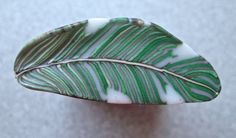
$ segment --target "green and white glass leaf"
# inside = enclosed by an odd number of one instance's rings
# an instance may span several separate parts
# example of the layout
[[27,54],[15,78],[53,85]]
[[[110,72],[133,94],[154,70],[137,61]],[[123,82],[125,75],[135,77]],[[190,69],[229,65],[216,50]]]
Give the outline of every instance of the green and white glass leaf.
[[180,40],[159,26],[153,23],[146,23],[139,19],[118,18],[112,19],[91,19],[62,27],[44,34],[40,37],[32,41],[25,46],[16,58],[14,69],[18,82],[25,87],[36,90],[51,92],[68,96],[111,103],[118,103],[125,104],[129,103],[150,104],[171,104],[187,102],[195,102],[208,101],[214,99],[219,93],[221,89],[219,78],[211,65],[202,57],[196,53],[188,46]]

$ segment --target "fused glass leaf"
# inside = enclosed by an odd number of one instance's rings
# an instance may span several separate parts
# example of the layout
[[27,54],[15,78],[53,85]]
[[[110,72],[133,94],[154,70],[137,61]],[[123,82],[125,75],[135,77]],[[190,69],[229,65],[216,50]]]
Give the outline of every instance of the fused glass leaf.
[[111,103],[167,104],[171,104],[187,102],[198,102],[211,100],[217,96],[221,89],[219,78],[211,65],[202,57],[197,54],[188,46],[180,40],[159,26],[153,23],[146,23],[139,19],[118,18],[112,19],[91,19],[62,27],[44,34],[40,37],[27,44],[21,51],[16,59],[14,68],[18,82],[22,85],[28,88],[41,91],[47,91],[68,96]]

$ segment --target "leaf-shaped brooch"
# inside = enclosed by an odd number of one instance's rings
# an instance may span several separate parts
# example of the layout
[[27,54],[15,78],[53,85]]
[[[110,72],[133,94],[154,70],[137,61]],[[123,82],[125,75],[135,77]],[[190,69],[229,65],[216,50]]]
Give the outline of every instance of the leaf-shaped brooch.
[[221,89],[220,81],[217,74],[211,65],[202,57],[197,54],[188,46],[180,40],[159,26],[153,23],[146,23],[139,19],[127,18],[99,19],[91,19],[62,27],[46,33],[36,39],[33,40],[24,47],[16,58],[14,69],[18,82],[22,85],[28,88],[41,91],[47,91],[67,96],[111,103],[126,104],[132,103],[145,104],[172,104],[188,102],[199,102],[212,100],[218,95]]

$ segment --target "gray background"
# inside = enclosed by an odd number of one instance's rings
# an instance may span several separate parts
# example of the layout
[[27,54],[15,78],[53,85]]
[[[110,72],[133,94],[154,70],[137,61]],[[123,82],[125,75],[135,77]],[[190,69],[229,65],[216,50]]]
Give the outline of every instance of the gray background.
[[[76,0],[72,1],[60,0],[55,1],[45,0],[9,0],[7,1],[1,0],[0,9],[0,138],[67,138],[89,138],[93,137],[102,138],[127,138],[131,137],[144,138],[161,138],[165,137],[169,138],[173,137],[178,138],[189,137],[193,138],[206,137],[212,138],[235,137],[236,131],[236,101],[236,70],[236,45],[235,47],[236,39],[236,1],[234,0],[180,0],[176,1],[164,0],[99,0]],[[191,46],[196,51],[202,55],[212,63],[221,78],[223,88],[221,93],[218,98],[210,102],[204,103],[185,104],[168,106],[112,105],[76,99],[48,93],[34,91],[26,89],[19,85],[14,78],[13,67],[14,60],[17,54],[26,42],[44,32],[57,27],[93,17],[121,17],[121,16],[141,18],[145,20],[154,22],[162,26]]]

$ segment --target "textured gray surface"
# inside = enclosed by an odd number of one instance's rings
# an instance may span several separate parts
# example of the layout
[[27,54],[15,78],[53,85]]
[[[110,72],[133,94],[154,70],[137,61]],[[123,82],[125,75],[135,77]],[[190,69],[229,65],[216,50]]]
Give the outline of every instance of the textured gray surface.
[[[102,138],[126,138],[133,137],[142,138],[173,137],[178,138],[189,137],[193,138],[204,137],[214,138],[235,137],[236,131],[236,118],[235,114],[236,106],[236,95],[235,91],[236,87],[236,54],[236,32],[235,34],[236,26],[236,2],[233,0],[224,1],[206,0],[193,0],[195,1],[183,0],[174,1],[166,0],[147,0],[143,1],[133,0],[91,0],[57,1],[39,0],[31,1],[23,0],[19,1],[15,0],[1,2],[0,9],[0,96],[0,138],[67,138],[76,138],[74,137],[87,138],[95,137]],[[188,44],[212,63],[221,78],[223,88],[219,97],[212,101],[205,103],[187,104],[168,106],[144,106],[132,105],[128,106],[116,105],[111,105],[65,97],[48,93],[32,91],[24,88],[16,83],[12,69],[15,57],[24,44],[32,38],[50,29],[92,17],[122,17],[120,16],[136,17],[157,23],[165,28],[177,36]]]

